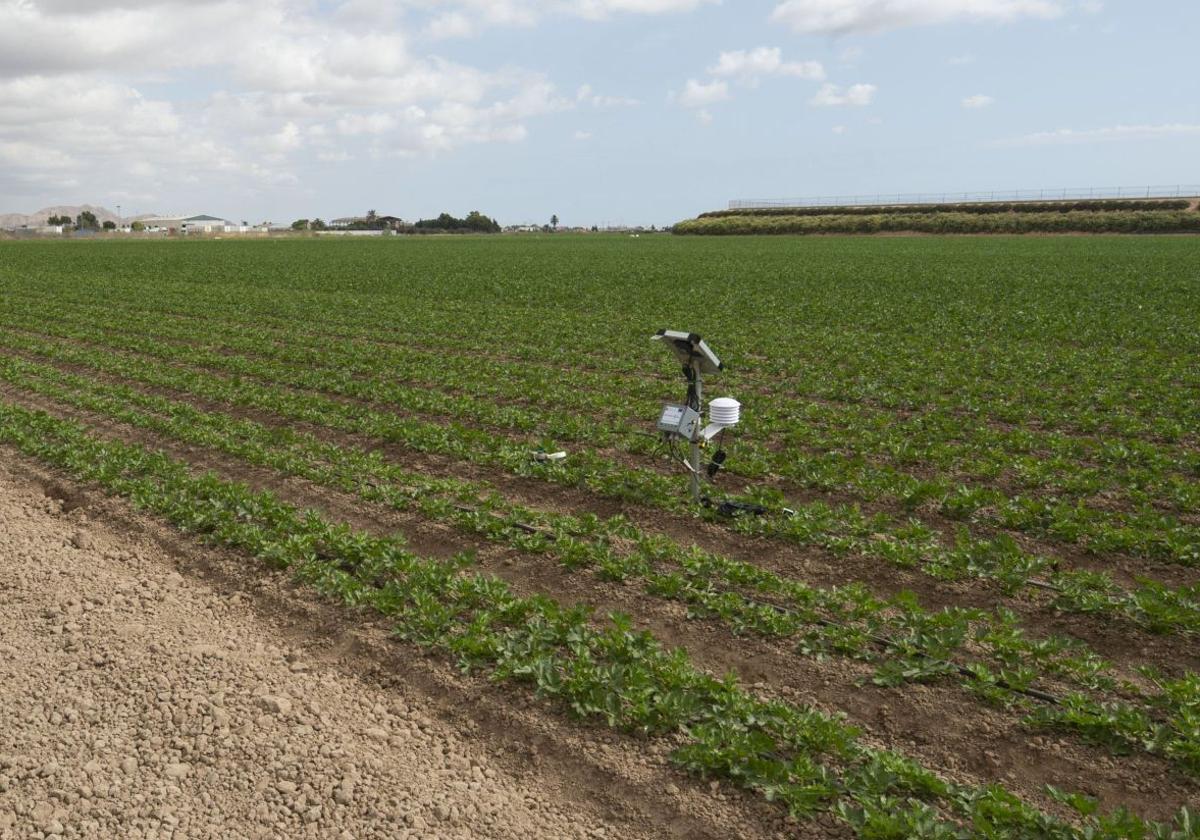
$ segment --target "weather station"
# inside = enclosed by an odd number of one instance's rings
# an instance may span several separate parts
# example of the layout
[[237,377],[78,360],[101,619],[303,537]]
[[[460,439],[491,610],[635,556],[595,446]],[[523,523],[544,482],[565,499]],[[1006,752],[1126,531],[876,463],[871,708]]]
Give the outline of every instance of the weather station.
[[[699,334],[672,330],[661,330],[650,339],[661,342],[677,359],[687,386],[685,402],[681,404],[665,403],[658,417],[657,429],[675,459],[689,471],[689,491],[694,502],[701,502],[703,482],[712,481],[725,462],[726,452],[723,446],[725,432],[740,421],[741,404],[733,398],[723,397],[712,400],[708,407],[708,424],[704,422],[704,378],[724,371],[724,365]],[[675,446],[681,443],[688,447],[687,457],[677,456]],[[712,447],[716,448],[706,465],[703,459],[704,451]]]

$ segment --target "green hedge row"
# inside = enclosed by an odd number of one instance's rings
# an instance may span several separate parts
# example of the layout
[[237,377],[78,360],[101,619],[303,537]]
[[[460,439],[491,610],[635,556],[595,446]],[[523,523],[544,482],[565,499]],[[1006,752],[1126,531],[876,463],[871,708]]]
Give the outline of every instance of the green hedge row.
[[1186,199],[1165,200],[1088,200],[1064,202],[1006,202],[963,204],[927,204],[905,205],[747,208],[712,211],[700,214],[699,218],[719,218],[735,216],[860,216],[902,214],[933,214],[950,212],[971,214],[1096,212],[1113,211],[1147,211],[1188,210],[1191,202]]
[[926,215],[884,214],[866,215],[788,216],[757,216],[751,215],[697,218],[677,223],[672,230],[677,234],[719,235],[852,233],[857,234],[892,232],[953,233],[1034,233],[1038,232],[1143,233],[1200,232],[1200,213],[1184,211],[1086,211],[982,215],[967,213],[942,213]]

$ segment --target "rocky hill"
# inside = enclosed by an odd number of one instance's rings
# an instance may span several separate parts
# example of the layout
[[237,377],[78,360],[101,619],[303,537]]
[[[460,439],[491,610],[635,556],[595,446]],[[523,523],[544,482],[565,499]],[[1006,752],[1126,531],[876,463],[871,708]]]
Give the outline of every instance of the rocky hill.
[[101,223],[108,221],[117,222],[123,220],[127,222],[137,219],[148,218],[153,214],[125,215],[119,219],[117,214],[113,211],[101,206],[86,204],[82,205],[62,205],[46,207],[30,214],[12,213],[0,214],[0,229],[7,228],[17,228],[27,225],[40,225],[45,223],[48,217],[66,215],[73,219],[85,211],[91,211]]

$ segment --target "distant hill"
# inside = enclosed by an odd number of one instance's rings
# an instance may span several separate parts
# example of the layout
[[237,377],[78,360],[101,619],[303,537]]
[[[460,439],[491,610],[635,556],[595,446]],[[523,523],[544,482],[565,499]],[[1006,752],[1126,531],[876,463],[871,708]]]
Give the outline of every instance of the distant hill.
[[99,222],[111,221],[115,223],[122,220],[128,222],[139,219],[150,218],[155,214],[125,215],[119,219],[116,213],[107,208],[88,204],[75,206],[62,205],[43,208],[31,214],[10,213],[6,214],[0,214],[0,228],[17,228],[27,225],[44,225],[48,217],[66,215],[74,219],[81,213],[85,211],[91,211],[97,218]]

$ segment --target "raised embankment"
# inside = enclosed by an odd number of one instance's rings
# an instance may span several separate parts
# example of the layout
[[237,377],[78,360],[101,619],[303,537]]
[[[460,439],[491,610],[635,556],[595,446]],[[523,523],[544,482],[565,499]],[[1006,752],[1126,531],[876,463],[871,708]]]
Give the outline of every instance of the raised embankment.
[[674,225],[675,234],[714,235],[780,234],[961,233],[1200,233],[1200,210],[1195,199],[1181,198],[1164,200],[1089,200],[1062,202],[1005,202],[868,206],[788,207],[739,208],[707,212]]

